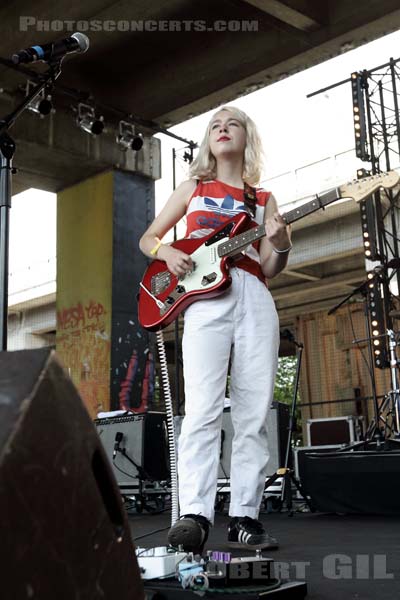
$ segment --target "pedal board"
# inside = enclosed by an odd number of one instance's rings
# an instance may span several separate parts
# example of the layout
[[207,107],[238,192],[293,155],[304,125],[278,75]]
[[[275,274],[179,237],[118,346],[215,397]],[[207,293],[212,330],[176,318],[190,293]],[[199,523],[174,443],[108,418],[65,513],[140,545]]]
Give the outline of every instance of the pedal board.
[[[242,600],[304,600],[307,595],[307,584],[304,582],[296,581],[283,583],[274,589],[269,589],[264,586],[258,586],[257,590],[255,586],[251,586],[251,591],[243,587],[239,594],[232,595],[232,592],[219,590],[217,594],[204,592],[203,598],[212,597],[218,597],[219,600],[231,600],[236,597]],[[198,594],[189,589],[183,589],[178,581],[157,580],[153,581],[144,582],[144,587],[146,595],[146,600],[195,600],[199,598]]]
[[307,587],[305,582],[288,582],[282,583],[274,577],[274,560],[264,556],[259,552],[252,556],[240,557],[234,557],[228,552],[209,551],[205,557],[195,556],[191,553],[177,552],[167,547],[149,549],[137,548],[136,553],[148,600],[155,598],[166,600],[178,598],[195,598],[196,594],[207,595],[217,594],[222,600],[232,598],[232,593],[239,594],[241,599],[283,598],[289,600],[303,600],[307,593]]

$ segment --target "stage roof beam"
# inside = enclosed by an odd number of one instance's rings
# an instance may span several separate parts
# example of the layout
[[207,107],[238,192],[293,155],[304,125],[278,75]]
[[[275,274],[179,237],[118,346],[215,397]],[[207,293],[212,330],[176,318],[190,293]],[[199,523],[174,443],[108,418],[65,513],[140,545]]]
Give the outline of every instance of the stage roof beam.
[[313,31],[320,28],[321,24],[319,23],[304,12],[291,7],[284,3],[278,0],[244,0],[248,3],[281,21],[295,28],[306,32]]

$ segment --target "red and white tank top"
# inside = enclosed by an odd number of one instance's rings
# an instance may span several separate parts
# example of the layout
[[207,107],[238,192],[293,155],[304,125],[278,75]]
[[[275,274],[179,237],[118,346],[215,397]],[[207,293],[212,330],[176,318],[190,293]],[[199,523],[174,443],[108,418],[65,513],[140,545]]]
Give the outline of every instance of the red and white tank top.
[[[189,201],[186,212],[187,226],[185,237],[190,238],[204,237],[240,212],[248,212],[244,200],[244,190],[216,180],[211,181],[199,181]],[[258,277],[262,282],[266,283],[265,277],[262,273],[260,265],[259,246],[259,240],[246,248],[244,254],[235,260],[235,266],[239,267]],[[271,193],[257,187],[256,192],[256,213],[253,219],[254,225],[263,223],[265,206]]]

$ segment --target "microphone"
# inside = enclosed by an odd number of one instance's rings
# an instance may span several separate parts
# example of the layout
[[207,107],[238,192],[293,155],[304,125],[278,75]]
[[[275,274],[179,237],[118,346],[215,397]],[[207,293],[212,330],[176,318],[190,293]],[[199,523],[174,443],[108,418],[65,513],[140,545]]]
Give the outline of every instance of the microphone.
[[87,36],[79,32],[75,32],[72,36],[50,43],[42,45],[32,46],[12,55],[11,61],[15,64],[29,63],[39,61],[49,62],[50,61],[56,61],[62,59],[66,54],[78,52],[86,52],[89,47],[89,40]]
[[117,452],[119,449],[120,444],[123,438],[123,433],[121,432],[117,432],[115,436],[115,440],[113,454],[113,460],[116,458]]

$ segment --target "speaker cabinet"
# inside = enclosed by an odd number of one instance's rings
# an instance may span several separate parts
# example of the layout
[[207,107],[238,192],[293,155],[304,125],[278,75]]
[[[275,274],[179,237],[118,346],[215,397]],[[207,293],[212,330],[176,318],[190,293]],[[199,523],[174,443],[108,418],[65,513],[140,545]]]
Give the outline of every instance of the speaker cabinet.
[[112,464],[117,482],[121,489],[132,487],[133,484],[138,482],[138,466],[141,470],[142,478],[148,481],[162,481],[169,478],[168,454],[166,424],[166,413],[154,412],[145,413],[94,420],[98,433],[101,439],[107,456]]
[[75,388],[52,352],[47,349],[0,353],[0,482],[1,596],[3,600],[37,599],[44,600],[70,600],[75,597],[84,600],[135,600],[144,598],[143,590],[126,516],[123,509],[119,491],[95,428]]

